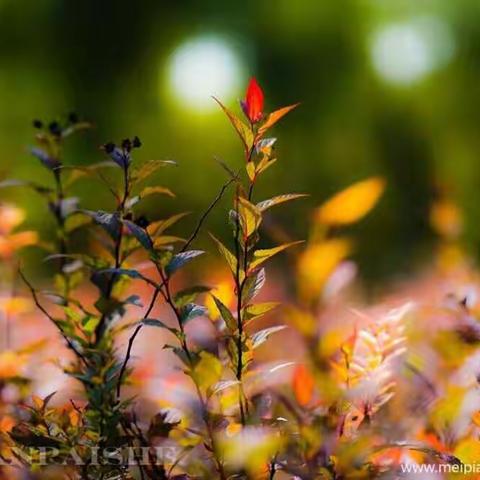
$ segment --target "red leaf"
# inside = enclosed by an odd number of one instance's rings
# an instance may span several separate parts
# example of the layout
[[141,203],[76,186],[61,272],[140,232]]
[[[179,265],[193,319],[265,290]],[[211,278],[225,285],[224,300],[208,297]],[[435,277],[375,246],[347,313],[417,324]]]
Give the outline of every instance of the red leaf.
[[247,116],[252,123],[258,122],[263,116],[264,96],[263,92],[261,88],[258,84],[254,76],[250,81],[247,89],[244,107],[245,112]]

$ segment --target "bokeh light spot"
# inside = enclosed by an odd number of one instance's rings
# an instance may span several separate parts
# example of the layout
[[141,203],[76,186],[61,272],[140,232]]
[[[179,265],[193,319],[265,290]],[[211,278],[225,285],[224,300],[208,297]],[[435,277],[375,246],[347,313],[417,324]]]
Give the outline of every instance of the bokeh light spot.
[[383,26],[376,31],[372,37],[371,50],[372,63],[378,74],[389,83],[400,85],[409,85],[422,79],[427,75],[447,64],[454,54],[455,48],[454,39],[451,31],[447,24],[439,18],[429,16],[421,17],[405,22],[392,23]]
[[222,38],[209,36],[189,40],[182,44],[173,52],[170,63],[169,78],[171,88],[179,101],[190,108],[198,110],[209,110],[216,107],[211,95],[221,98],[223,102],[228,100],[238,93],[243,81],[243,72],[242,63],[237,53],[227,40]]

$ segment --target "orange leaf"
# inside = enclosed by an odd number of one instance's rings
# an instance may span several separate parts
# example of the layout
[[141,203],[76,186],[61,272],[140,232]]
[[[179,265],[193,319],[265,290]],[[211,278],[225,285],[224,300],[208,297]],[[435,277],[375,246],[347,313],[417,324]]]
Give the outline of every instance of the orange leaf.
[[284,116],[299,105],[298,103],[292,105],[281,108],[269,114],[264,124],[259,128],[258,133],[258,137],[262,137],[264,133],[275,124]]
[[303,365],[299,365],[294,369],[293,380],[293,389],[297,402],[302,406],[307,405],[311,400],[313,396],[314,386],[315,385],[313,377],[307,368]]

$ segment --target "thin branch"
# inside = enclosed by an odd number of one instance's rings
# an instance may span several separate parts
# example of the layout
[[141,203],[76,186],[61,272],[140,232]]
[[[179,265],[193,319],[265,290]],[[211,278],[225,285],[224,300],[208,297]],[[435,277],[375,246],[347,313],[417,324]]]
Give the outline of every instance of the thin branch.
[[45,308],[39,301],[37,293],[35,289],[32,285],[27,279],[20,268],[18,271],[21,278],[25,284],[26,284],[30,291],[35,304],[40,311],[55,325],[66,342],[68,346],[85,365],[89,367],[88,362],[84,356],[75,346],[62,329],[58,324],[55,319]]
[[[140,331],[144,325],[143,323],[140,323],[135,330],[129,339],[126,354],[119,373],[116,390],[117,400],[120,398],[122,382],[131,356],[131,352],[133,347],[134,342]],[[155,288],[154,293],[151,300],[149,305],[142,319],[142,321],[146,319],[150,314],[154,306],[163,285],[162,283]]]
[[223,195],[226,190],[231,184],[237,180],[237,177],[231,179],[224,184],[220,190],[217,195],[203,214],[200,218],[198,222],[196,227],[192,233],[189,238],[180,251],[181,252],[186,251],[195,239],[200,231],[201,228],[204,222],[207,218],[210,213],[216,205],[221,199]]

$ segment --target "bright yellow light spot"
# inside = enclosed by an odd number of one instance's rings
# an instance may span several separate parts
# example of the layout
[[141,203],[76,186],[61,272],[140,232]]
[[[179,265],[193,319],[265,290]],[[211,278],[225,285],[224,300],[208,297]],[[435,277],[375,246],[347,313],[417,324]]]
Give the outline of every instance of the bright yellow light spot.
[[169,76],[170,86],[179,101],[186,106],[196,110],[203,111],[217,108],[211,97],[215,96],[225,101],[232,99],[237,94],[244,80],[240,58],[228,41],[219,37],[207,36],[193,39],[181,44],[173,53],[170,61]]

